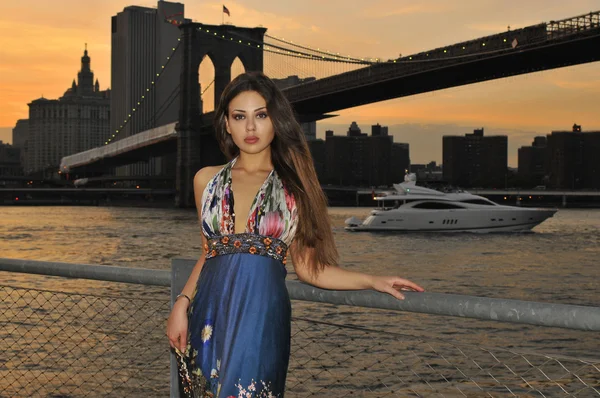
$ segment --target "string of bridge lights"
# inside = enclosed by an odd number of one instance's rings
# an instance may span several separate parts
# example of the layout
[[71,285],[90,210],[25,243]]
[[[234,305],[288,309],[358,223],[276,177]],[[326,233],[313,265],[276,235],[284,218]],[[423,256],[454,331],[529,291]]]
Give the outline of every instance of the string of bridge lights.
[[[267,37],[287,44],[319,53],[327,54],[333,56],[339,56],[339,53],[334,53],[327,50],[315,49],[309,46],[297,44],[290,40],[270,35],[264,35]],[[429,57],[429,53],[420,53],[403,58],[403,60],[401,55],[398,59],[390,59],[384,63],[409,63],[409,61],[425,62],[432,61],[435,59],[416,59],[414,58],[425,54],[425,57]],[[490,54],[504,51],[508,48],[502,48],[481,52],[480,50],[475,54],[464,54],[447,57],[443,59],[450,59],[470,57],[486,54]],[[369,61],[374,64],[383,62],[378,58],[354,58],[349,55],[346,57],[341,57],[351,61]],[[523,44],[518,43],[516,37],[510,44],[513,49],[518,45],[523,48]],[[486,38],[482,38],[480,42],[480,48],[486,48]],[[462,43],[461,48],[462,52],[467,50],[466,43]],[[508,45],[508,39],[504,37],[502,42]],[[534,44],[542,40],[535,40],[537,41],[527,43],[527,45]],[[448,54],[448,48],[443,49],[443,54]],[[475,44],[475,40],[468,44]]]
[[[385,63],[390,64],[439,61],[441,58],[429,58],[429,53],[422,53],[390,60],[386,61],[382,61],[378,58],[356,58],[349,56],[342,56],[337,53],[331,52],[327,50],[315,49],[309,46],[300,45],[276,36],[265,35],[265,37],[275,40],[297,47],[325,55],[317,55],[299,51],[295,51],[269,43],[263,43],[262,46],[263,51],[295,58],[312,60],[360,64],[365,64],[369,65]],[[244,40],[234,37],[227,37],[223,34],[220,34],[207,28],[199,27],[198,31],[215,36],[220,39],[232,41],[245,46],[256,48],[261,48],[261,43]],[[500,48],[482,52],[478,50],[476,53],[455,55],[449,55],[448,49],[443,49],[443,53],[448,55],[442,59],[450,59],[465,58],[506,51],[506,48]],[[486,48],[486,41],[481,41],[481,48]],[[461,45],[462,51],[467,49],[465,45]],[[503,37],[503,42],[507,44],[507,39]],[[516,46],[512,44],[512,49]]]
[[[333,53],[327,50],[322,50],[319,48],[315,49],[309,46],[300,45],[276,36],[267,35],[265,36],[300,48],[307,49],[311,51],[333,55],[339,55],[339,53]],[[422,56],[422,54],[416,54],[403,58],[395,59],[386,61],[385,63],[407,63],[410,61],[420,61],[418,62],[436,61],[440,59],[413,59],[417,56]],[[481,52],[480,51],[475,54],[464,54],[443,58],[445,59],[449,59],[469,57],[498,52],[507,50],[503,48],[502,49],[498,49]],[[382,63],[379,58],[363,58],[359,59],[350,56],[342,58],[354,61],[365,61],[373,64]],[[481,45],[482,49],[486,47],[486,42],[482,40]],[[513,49],[518,44],[515,38],[514,44],[511,43]],[[443,53],[448,55],[448,49],[444,49]],[[464,52],[466,50],[466,46],[462,45],[461,47]],[[503,38],[503,43],[507,43],[507,38]],[[425,57],[429,57],[429,53],[425,53]]]
[[250,40],[246,39],[236,38],[232,36],[226,36],[217,32],[201,26],[197,28],[198,31],[218,38],[224,40],[228,40],[243,45],[254,48],[261,48],[267,52],[299,58],[324,61],[349,63],[368,64],[380,61],[377,59],[372,62],[344,57],[331,53],[331,56],[318,55],[295,51],[275,45],[271,44],[263,44]]
[[[378,58],[372,58],[368,59],[362,58],[359,60],[350,56],[342,58],[352,61],[365,61],[360,63],[379,64],[384,63],[393,64],[405,64],[419,62],[425,63],[438,61],[442,59],[445,60],[476,57],[482,55],[498,53],[503,52],[509,49],[514,49],[517,45],[521,48],[535,44],[543,40],[538,40],[524,44],[518,43],[516,38],[508,45],[508,40],[505,36],[501,41],[511,47],[509,48],[498,48],[485,51],[478,51],[474,53],[467,54],[451,55],[447,53],[450,48],[443,49],[444,58],[429,57],[431,52],[438,55],[442,49],[438,49],[409,56],[404,57],[400,56],[399,58],[386,61],[382,61]],[[284,39],[273,36],[265,35],[268,37],[301,48],[305,48],[311,51],[322,53],[327,53],[333,55],[339,55],[339,53],[332,53],[326,50],[314,49],[308,46],[303,46]],[[463,43],[460,47],[463,52],[467,50],[467,43]],[[486,47],[486,41],[482,40],[479,44],[481,49]],[[468,44],[471,45],[476,43],[474,42]]]
[[347,57],[341,56],[339,52],[333,52],[326,50],[322,50],[319,48],[315,49],[309,46],[297,44],[290,40],[289,41],[275,36],[269,35],[264,35],[268,38],[275,40],[297,47],[307,50],[312,51],[317,53],[326,54],[329,56],[338,56],[342,58],[342,59],[346,59],[350,61],[378,61],[378,58],[372,59],[374,58],[356,58],[349,55]]
[[335,58],[331,58],[322,56],[308,55],[283,49],[282,49],[265,44],[263,47],[263,51],[274,54],[286,56],[294,58],[304,59],[314,61],[322,61],[343,63],[360,64],[372,65],[372,62],[364,61],[348,61],[344,59],[333,57]]
[[177,40],[178,42],[176,46],[172,48],[172,52],[166,58],[165,62],[161,66],[160,70],[156,73],[154,78],[138,98],[138,100],[132,109],[127,113],[127,117],[123,120],[123,124],[120,125],[105,142],[105,146],[106,145],[110,144],[116,137],[132,119],[136,112],[139,107],[143,104],[145,100],[147,95],[153,90],[156,84],[164,72],[166,67],[179,47],[181,43],[181,35]]

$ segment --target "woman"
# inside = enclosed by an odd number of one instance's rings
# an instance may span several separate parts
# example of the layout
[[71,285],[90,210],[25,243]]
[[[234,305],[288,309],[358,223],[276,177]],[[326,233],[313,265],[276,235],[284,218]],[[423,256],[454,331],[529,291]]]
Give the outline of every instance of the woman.
[[374,276],[344,270],[336,265],[338,256],[328,216],[325,197],[320,187],[303,133],[287,100],[270,79],[261,73],[246,73],[237,77],[224,89],[215,117],[216,134],[222,150],[231,161],[225,165],[200,169],[194,179],[196,203],[202,227],[203,253],[174,305],[167,324],[167,334],[171,347],[185,353],[194,397],[283,397],[290,350],[290,330],[291,308],[285,284],[287,257],[291,255],[295,272],[300,280],[321,288],[341,290],[374,289],[404,299],[399,289],[423,291],[417,284],[401,278]]

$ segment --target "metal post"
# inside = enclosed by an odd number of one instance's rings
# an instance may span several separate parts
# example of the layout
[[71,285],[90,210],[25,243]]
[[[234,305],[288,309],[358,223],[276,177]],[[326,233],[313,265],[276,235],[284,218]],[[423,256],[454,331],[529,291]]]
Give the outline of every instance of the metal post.
[[[196,262],[193,260],[176,258],[172,260],[171,275],[171,309],[177,296],[180,293],[188,279]],[[175,354],[171,351],[170,360],[170,398],[179,398],[183,397],[180,391],[179,386],[178,369]]]

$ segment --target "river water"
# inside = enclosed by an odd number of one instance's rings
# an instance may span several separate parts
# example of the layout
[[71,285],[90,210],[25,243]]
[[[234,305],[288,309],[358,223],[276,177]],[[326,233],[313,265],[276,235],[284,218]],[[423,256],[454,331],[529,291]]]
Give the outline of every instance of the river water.
[[[427,234],[351,233],[343,229],[344,219],[353,216],[363,218],[370,210],[366,208],[330,208],[336,242],[340,253],[341,265],[349,269],[383,275],[394,274],[411,279],[425,287],[427,291],[581,305],[600,306],[600,209],[563,209],[529,233],[497,234]],[[106,207],[0,207],[0,257],[159,269],[169,269],[171,258],[197,258],[200,248],[200,231],[195,210]],[[294,302],[294,313],[296,317],[341,324],[349,323],[435,342],[440,348],[446,344],[448,336],[452,336],[452,349],[463,344],[474,344],[479,346],[508,347],[577,356],[592,354],[598,359],[598,345],[590,333],[412,314],[404,314]],[[153,297],[168,300],[165,289],[140,287],[129,285],[15,274],[0,273],[1,285],[49,290],[132,298]],[[294,384],[297,391],[302,391],[304,381],[291,376],[287,385]],[[599,383],[599,372],[592,372],[591,383]],[[153,386],[145,395],[161,391],[161,387]],[[288,263],[289,278],[294,279],[293,267]],[[336,395],[331,391],[325,395]]]

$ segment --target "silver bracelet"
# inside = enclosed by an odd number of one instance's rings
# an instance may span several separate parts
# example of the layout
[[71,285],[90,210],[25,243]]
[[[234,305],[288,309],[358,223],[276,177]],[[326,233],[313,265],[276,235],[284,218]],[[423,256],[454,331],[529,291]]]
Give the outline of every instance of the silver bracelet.
[[179,300],[178,299],[183,297],[187,299],[190,304],[191,304],[191,298],[187,295],[183,293],[181,293],[176,296],[175,301]]

